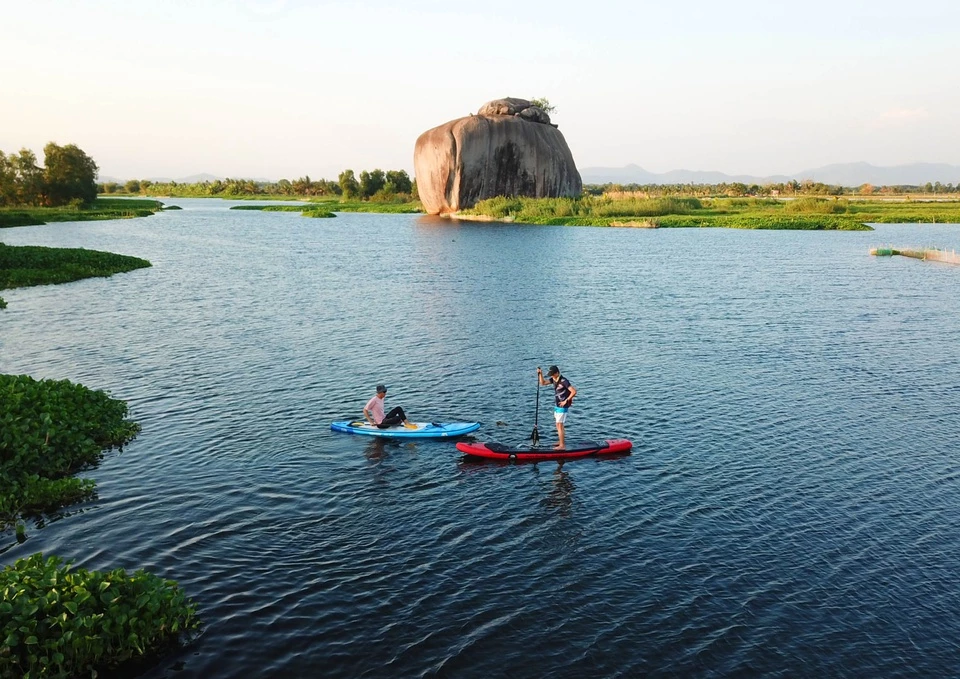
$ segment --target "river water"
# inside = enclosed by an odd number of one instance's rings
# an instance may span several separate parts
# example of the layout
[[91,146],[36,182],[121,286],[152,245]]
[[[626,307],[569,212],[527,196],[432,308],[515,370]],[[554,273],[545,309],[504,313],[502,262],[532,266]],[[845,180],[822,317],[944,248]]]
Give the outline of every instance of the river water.
[[[3,292],[10,308],[0,313],[0,372],[77,381],[127,401],[144,429],[137,440],[93,470],[100,496],[29,528],[25,544],[4,537],[2,564],[35,552],[55,553],[89,569],[143,568],[177,581],[199,605],[204,629],[191,645],[147,671],[146,677],[329,676],[333,677],[948,676],[960,669],[960,325],[957,321],[960,268],[902,258],[872,258],[867,250],[879,244],[960,246],[960,225],[880,226],[872,233],[612,229],[452,223],[419,216],[345,214],[324,221],[291,214],[228,211],[223,201],[174,200],[185,208],[143,219],[4,229],[2,242],[100,249],[148,258],[154,267],[103,279]],[[477,439],[519,443],[530,435],[536,414],[536,367],[557,363],[580,392],[568,424],[569,440],[625,436],[636,443],[631,456],[508,466],[465,461],[449,442],[390,443],[330,432],[331,420],[357,416],[379,381],[390,385],[386,406],[402,405],[413,420],[482,420]],[[539,424],[545,440],[554,438],[549,394],[541,390]]]

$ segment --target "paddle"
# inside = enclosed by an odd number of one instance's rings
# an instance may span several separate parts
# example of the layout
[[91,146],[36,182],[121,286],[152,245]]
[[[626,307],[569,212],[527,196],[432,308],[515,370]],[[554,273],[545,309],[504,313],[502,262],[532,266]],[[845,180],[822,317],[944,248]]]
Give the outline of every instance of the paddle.
[[533,446],[539,445],[538,421],[539,407],[540,376],[540,369],[538,366],[538,373],[536,398],[535,422],[531,436],[531,442]]

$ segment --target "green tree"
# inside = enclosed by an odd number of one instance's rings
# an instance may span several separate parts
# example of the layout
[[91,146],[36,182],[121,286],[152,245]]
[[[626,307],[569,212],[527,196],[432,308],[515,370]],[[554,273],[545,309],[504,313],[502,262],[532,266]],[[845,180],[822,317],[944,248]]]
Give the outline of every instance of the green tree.
[[379,191],[383,189],[386,182],[385,174],[381,169],[376,169],[370,172],[364,171],[360,172],[359,181],[360,195],[364,198],[370,198]]
[[389,193],[400,194],[410,194],[412,191],[412,183],[407,173],[403,170],[397,171],[386,171],[386,183],[384,187],[385,191]]
[[302,195],[306,196],[313,195],[314,191],[314,184],[308,175],[307,175],[294,181],[292,185],[293,192],[297,195]]
[[135,179],[131,179],[124,184],[124,188],[127,193],[132,193],[139,194],[141,190],[141,185],[140,181]]
[[16,205],[18,198],[17,175],[12,154],[9,158],[2,152],[0,152],[0,206]]
[[531,98],[530,100],[531,104],[538,107],[548,114],[552,114],[556,111],[556,107],[550,103],[548,99],[544,97],[538,98]]
[[748,187],[743,182],[734,182],[729,184],[726,190],[726,195],[734,197],[742,197],[748,193]]
[[319,184],[322,186],[321,195],[328,195],[333,196],[342,194],[342,187],[336,182],[325,180],[320,180]]
[[360,193],[360,186],[355,177],[353,170],[347,169],[340,173],[338,179],[338,183],[341,189],[343,197],[349,200],[357,197]]
[[10,157],[12,161],[16,175],[17,187],[17,204],[24,205],[39,205],[42,199],[44,187],[43,169],[37,166],[35,153],[25,148],[20,150],[19,155]]
[[79,198],[86,206],[92,204],[96,199],[97,194],[96,181],[98,170],[96,163],[88,155],[75,145],[71,144],[62,147],[50,141],[44,148],[45,162],[44,179],[46,200],[47,204],[57,206],[66,204]]

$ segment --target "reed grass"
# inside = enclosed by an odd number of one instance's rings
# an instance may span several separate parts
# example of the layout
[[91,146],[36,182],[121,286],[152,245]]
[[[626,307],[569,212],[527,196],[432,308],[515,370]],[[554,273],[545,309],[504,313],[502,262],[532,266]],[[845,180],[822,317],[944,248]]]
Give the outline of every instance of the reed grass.
[[849,201],[845,200],[828,200],[823,198],[813,197],[805,197],[786,202],[784,210],[788,212],[799,213],[824,214],[842,214],[847,212],[849,207]]

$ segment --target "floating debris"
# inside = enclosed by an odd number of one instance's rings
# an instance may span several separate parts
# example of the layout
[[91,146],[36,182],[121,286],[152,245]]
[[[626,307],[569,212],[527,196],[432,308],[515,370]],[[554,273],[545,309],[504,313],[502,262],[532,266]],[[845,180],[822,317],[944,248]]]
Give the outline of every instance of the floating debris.
[[947,251],[946,249],[934,248],[906,248],[878,247],[870,249],[870,254],[874,256],[892,256],[896,255],[925,260],[935,261],[953,264],[960,264],[960,255],[954,250]]

